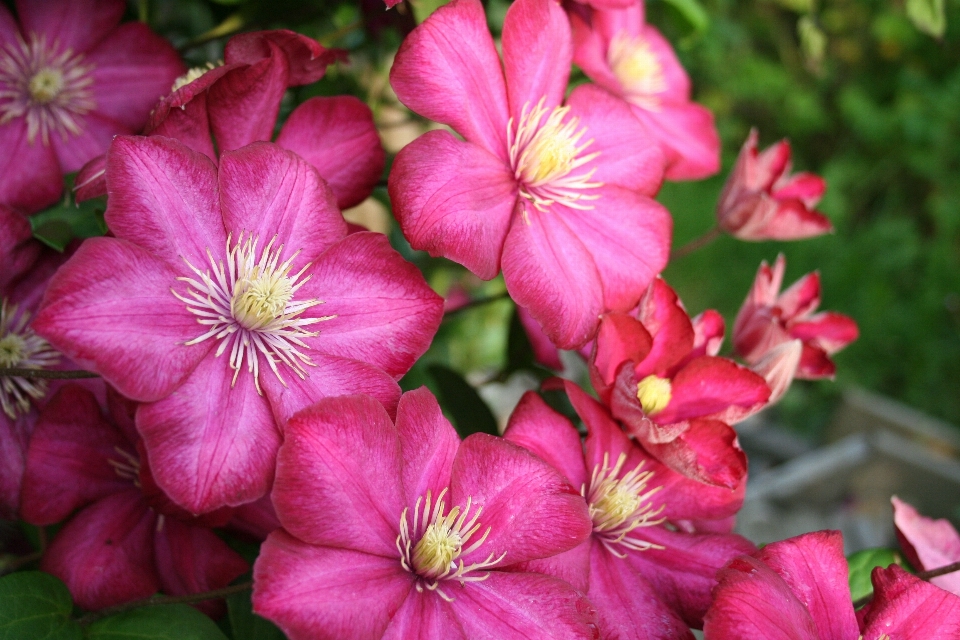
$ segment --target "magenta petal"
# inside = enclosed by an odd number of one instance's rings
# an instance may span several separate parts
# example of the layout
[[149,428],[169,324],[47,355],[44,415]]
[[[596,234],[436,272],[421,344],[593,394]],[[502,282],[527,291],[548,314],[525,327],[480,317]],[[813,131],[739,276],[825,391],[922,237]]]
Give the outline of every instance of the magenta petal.
[[[213,162],[217,162],[217,156],[210,130],[209,116],[207,106],[207,92],[202,92],[178,108],[173,106],[161,119],[155,115],[160,108],[159,106],[151,117],[158,120],[157,124],[149,123],[143,133],[153,136],[160,136],[172,138],[178,140],[191,149],[206,156]],[[206,76],[215,72],[210,71],[192,84],[201,83]],[[188,85],[179,91],[184,91],[192,85]]]
[[413,364],[427,349],[442,320],[443,300],[427,284],[419,270],[400,256],[390,245],[387,237],[379,233],[362,232],[349,235],[315,261],[310,273],[310,279],[300,291],[304,298],[316,298],[325,302],[306,311],[302,317],[334,317],[312,326],[320,335],[304,341],[318,352],[361,361],[378,367],[397,379],[408,371]]
[[41,569],[60,578],[70,590],[76,604],[85,609],[94,610],[150,596],[160,589],[159,579],[155,571],[152,538],[156,515],[150,510],[138,491],[132,485],[129,490],[104,498],[79,513],[61,529],[47,550],[41,563]]
[[[742,555],[718,573],[719,585],[714,592],[714,601],[707,613],[704,622],[704,638],[708,640],[852,640],[860,636],[855,629],[853,635],[822,637],[805,607],[780,576],[758,560]],[[846,605],[852,615],[853,610],[849,600]]]
[[701,356],[688,363],[673,377],[671,391],[672,397],[668,406],[655,416],[656,422],[668,424],[700,417],[715,416],[731,406],[748,407],[763,403],[770,397],[770,390],[762,377],[728,359],[712,356]]
[[586,471],[591,472],[599,465],[603,465],[605,458],[615,464],[621,454],[627,454],[626,469],[635,468],[639,462],[636,458],[639,450],[627,437],[610,415],[607,408],[588,395],[573,382],[565,381],[565,389],[572,405],[584,423],[587,429],[587,436],[584,443]]
[[520,0],[509,7],[504,20],[502,38],[503,60],[511,118],[518,122],[524,110],[530,111],[543,99],[543,106],[549,110],[562,102],[567,86],[572,58],[572,47],[570,26],[566,15],[557,2],[550,0]]
[[720,168],[720,141],[714,122],[713,114],[703,106],[688,102],[674,103],[665,101],[655,110],[649,110],[635,105],[632,111],[663,151],[666,166],[665,177],[669,180],[695,180],[705,178],[717,173]]
[[268,537],[254,566],[253,608],[256,613],[274,622],[293,640],[332,640],[346,638],[361,640],[379,640],[404,601],[413,590],[413,576],[402,568],[397,554],[388,558],[351,550],[315,546],[300,541],[281,529]]
[[37,139],[31,143],[28,139],[26,121],[21,117],[0,125],[0,146],[4,151],[0,156],[0,205],[10,206],[26,213],[34,213],[56,202],[63,189],[61,170],[54,149]]
[[591,603],[581,594],[566,583],[551,577],[530,573],[510,573],[493,571],[485,581],[469,583],[464,589],[451,590],[455,598],[451,606],[468,639],[482,640],[594,640],[597,636],[595,611]]
[[640,303],[638,310],[638,318],[653,338],[653,344],[647,357],[634,368],[638,381],[647,375],[654,374],[664,377],[669,375],[670,371],[689,357],[694,344],[695,332],[691,321],[676,293],[663,279],[655,278]]
[[[944,518],[935,520],[923,516],[911,505],[893,496],[891,500],[894,508],[894,522],[898,538],[909,561],[917,568],[923,570],[933,570],[960,561],[960,535],[950,522]],[[960,596],[960,573],[955,572],[931,579],[931,583]]]
[[117,138],[111,146],[107,159],[108,207],[104,218],[116,237],[127,240],[166,260],[174,269],[185,270],[184,259],[200,270],[209,266],[208,249],[218,255],[225,245],[226,235],[218,201],[217,169],[209,158],[186,147],[176,140],[160,137],[124,137]]
[[279,453],[273,499],[278,517],[286,530],[309,543],[349,549],[394,559],[399,569],[399,553],[395,545],[404,504],[400,486],[401,468],[401,452],[396,429],[382,406],[368,396],[348,396],[323,400],[293,417],[285,426],[285,441]]
[[644,575],[628,563],[627,559],[616,557],[601,544],[593,544],[590,562],[590,587],[588,596],[597,607],[600,623],[600,630],[604,637],[626,640],[684,640],[693,638],[688,626],[667,604],[656,588],[645,580]]
[[166,396],[176,389],[211,349],[211,342],[188,346],[184,343],[202,334],[203,329],[182,303],[169,290],[176,281],[177,273],[143,249],[124,241],[111,238],[91,238],[83,243],[74,255],[53,277],[46,292],[43,305],[33,322],[34,329],[81,367],[97,371],[124,395],[138,401],[152,401]]
[[36,33],[46,37],[47,42],[55,42],[63,49],[69,49],[78,53],[86,52],[115,28],[123,16],[125,4],[122,0],[74,0],[68,1],[46,0],[17,0],[16,7],[24,33]]
[[779,575],[809,612],[821,640],[844,640],[859,636],[859,627],[851,604],[847,563],[843,553],[842,535],[837,531],[820,531],[769,544],[755,556]]
[[614,384],[620,367],[629,362],[638,363],[644,360],[652,345],[652,338],[640,322],[626,313],[605,313],[601,321],[596,340],[596,348],[590,366],[591,380],[601,397],[605,397],[608,388]]
[[[500,60],[491,37],[483,7],[478,0],[456,0],[440,8],[404,39],[389,75],[391,84],[401,102],[417,113],[429,119],[449,125],[468,141],[479,145],[499,158],[506,158],[506,138],[508,118],[506,90]],[[422,178],[431,175],[424,171]]]
[[469,640],[452,610],[452,605],[430,591],[419,591],[412,588],[400,608],[392,618],[387,629],[380,640],[408,640],[412,638],[454,640]]
[[556,370],[562,370],[564,366],[557,348],[544,333],[540,325],[524,307],[516,306],[516,312],[520,322],[530,342],[536,361],[549,368]]
[[336,242],[347,235],[346,224],[336,206],[332,192],[313,167],[294,153],[272,144],[260,142],[252,144],[236,151],[221,153],[219,183],[224,225],[236,241],[242,232],[260,238],[260,247],[264,247],[276,236],[274,247],[284,246],[280,260],[286,260],[299,250],[300,254],[293,262],[292,273],[299,271],[305,264],[313,261]]
[[337,49],[326,49],[312,38],[295,32],[283,29],[249,32],[235,36],[228,41],[224,51],[224,57],[227,64],[246,64],[253,65],[263,58],[273,55],[281,55],[288,65],[288,86],[299,86],[313,83],[323,77],[328,66],[336,61],[345,59],[345,51]]
[[9,520],[16,520],[21,512],[21,491],[24,477],[28,444],[37,417],[36,412],[32,411],[13,420],[5,413],[0,411],[0,519]]
[[171,595],[184,595],[204,592],[226,587],[232,580],[249,571],[248,563],[209,529],[184,523],[174,518],[160,516],[164,519],[159,523],[154,535],[156,564],[164,593]]
[[[735,515],[741,508],[745,494],[746,482],[745,472],[739,483],[731,488],[705,483],[677,472],[655,459],[649,459],[644,469],[654,472],[651,484],[663,487],[656,497],[664,504],[664,511],[660,514],[670,521],[690,520],[712,521],[715,526],[720,519],[727,519]],[[720,525],[728,531],[726,525]]]
[[821,348],[828,354],[834,353],[858,338],[859,332],[858,326],[852,318],[838,313],[828,312],[822,312],[809,317],[805,321],[796,323],[789,326],[790,336],[813,344]]
[[305,101],[290,114],[276,140],[277,145],[295,152],[316,168],[336,196],[338,208],[343,209],[357,205],[369,196],[379,179],[384,167],[385,157],[370,109],[361,101],[351,96],[339,96],[327,98],[317,97]]
[[459,437],[452,426],[443,415],[436,399],[425,386],[402,395],[398,409],[396,424],[403,462],[402,472],[403,502],[408,505],[416,504],[418,497],[423,496],[429,491],[435,496],[449,485],[451,467],[460,442]]
[[270,51],[269,55],[247,66],[241,66],[228,72],[209,88],[207,104],[211,128],[220,152],[235,150],[257,141],[266,141],[272,138],[282,97],[288,86],[289,69],[285,56],[275,44],[267,42]]
[[78,171],[89,161],[106,152],[115,136],[133,133],[135,132],[121,123],[101,114],[94,112],[77,118],[80,131],[78,135],[64,139],[58,136],[51,136],[51,143],[55,151],[62,171],[66,173],[72,173]]
[[106,154],[102,154],[87,162],[80,170],[75,178],[73,192],[77,203],[101,196],[106,196],[107,192],[105,175],[106,171]]
[[572,548],[584,540],[592,530],[585,500],[557,471],[532,453],[505,441],[485,434],[475,434],[465,439],[457,453],[451,474],[451,503],[463,505],[470,497],[475,507],[482,507],[480,526],[491,528],[486,542],[473,552],[462,557],[465,564],[482,561],[492,554],[495,558],[507,552],[500,565],[507,565],[556,554]]
[[19,28],[12,14],[5,5],[0,5],[0,42],[5,43],[14,41],[19,34]]
[[133,487],[132,480],[120,477],[111,463],[131,464],[123,454],[135,455],[135,450],[121,432],[103,418],[100,408],[94,395],[82,387],[72,384],[63,387],[46,405],[37,421],[27,454],[27,466],[22,497],[22,514],[24,519],[36,525],[49,525],[62,521],[76,509],[96,500]]
[[579,433],[570,421],[549,407],[539,395],[531,391],[524,394],[511,416],[504,434],[505,439],[534,453],[562,473],[565,478],[575,487],[581,486],[588,480],[588,473],[584,463],[583,450]]
[[735,431],[727,424],[717,420],[695,419],[686,423],[686,429],[682,430],[675,438],[661,442],[646,441],[642,444],[649,452],[670,468],[692,479],[709,484],[733,490],[742,485],[746,478],[746,456],[737,443]]
[[0,204],[0,260],[4,268],[0,272],[0,296],[5,296],[9,294],[8,286],[29,270],[40,254],[41,244],[33,239],[31,225],[27,218],[20,213]]
[[908,640],[955,640],[960,626],[960,598],[929,583],[912,576],[897,565],[892,565],[886,569],[875,567],[871,576],[874,587],[874,597],[865,612],[863,638],[887,637]]
[[388,187],[395,215],[405,236],[414,248],[427,251],[434,256],[442,256],[462,264],[483,279],[492,279],[500,270],[501,253],[517,200],[518,186],[507,164],[478,145],[458,140],[447,131],[430,131],[399,151],[391,170]]
[[[252,374],[244,369],[235,376],[226,355],[215,357],[211,354],[206,357],[173,395],[157,402],[141,405],[137,412],[136,421],[149,457],[151,470],[157,483],[173,501],[194,514],[204,513],[225,506],[235,506],[257,499],[269,491],[273,477],[275,458],[281,438],[268,403],[256,390]],[[261,375],[273,375],[268,371]]]

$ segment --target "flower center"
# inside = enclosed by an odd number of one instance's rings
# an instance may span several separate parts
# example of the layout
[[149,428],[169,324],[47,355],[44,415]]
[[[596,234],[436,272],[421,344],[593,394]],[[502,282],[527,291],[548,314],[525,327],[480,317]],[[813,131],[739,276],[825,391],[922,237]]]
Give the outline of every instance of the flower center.
[[259,237],[241,234],[237,243],[231,247],[231,236],[226,240],[226,262],[217,262],[208,249],[211,270],[202,271],[185,260],[195,277],[178,277],[190,286],[185,296],[171,289],[173,295],[186,304],[189,311],[197,316],[198,323],[210,327],[205,333],[185,344],[190,345],[213,339],[222,341],[215,355],[219,356],[230,348],[230,365],[234,370],[233,384],[245,361],[259,391],[259,362],[261,355],[281,383],[285,383],[277,367],[278,362],[286,365],[302,379],[306,374],[305,366],[313,366],[312,359],[301,350],[310,348],[302,339],[317,336],[319,332],[307,331],[306,326],[335,318],[331,316],[304,318],[300,316],[308,309],[324,302],[316,299],[296,301],[296,293],[311,277],[301,277],[311,264],[305,265],[297,274],[291,274],[292,263],[299,251],[280,263],[283,245],[273,249],[276,237],[258,254]]
[[403,569],[418,576],[417,588],[421,593],[424,587],[436,592],[447,601],[453,601],[439,586],[442,580],[455,580],[462,584],[486,580],[490,572],[476,573],[499,562],[505,557],[506,552],[495,558],[493,552],[482,562],[465,565],[461,557],[469,554],[478,549],[485,541],[490,531],[489,527],[475,540],[471,541],[482,526],[478,521],[483,507],[478,507],[472,511],[472,498],[468,498],[463,508],[455,506],[447,511],[445,499],[446,487],[433,503],[431,491],[418,498],[414,509],[412,527],[408,519],[409,508],[405,508],[401,515],[400,530],[396,543]]
[[663,504],[655,510],[648,500],[663,487],[656,487],[647,491],[647,484],[654,473],[642,471],[642,462],[634,469],[619,477],[627,456],[622,452],[613,468],[609,464],[609,454],[604,455],[603,464],[594,467],[588,489],[585,485],[581,491],[588,503],[588,508],[593,524],[594,533],[609,551],[622,559],[626,555],[615,547],[620,544],[628,549],[641,551],[651,548],[663,548],[657,545],[628,535],[640,527],[651,526],[661,523],[663,519],[654,519],[664,509]]
[[[36,335],[28,326],[30,315],[25,311],[19,312],[18,307],[3,300],[0,304],[0,368],[16,368],[39,369],[51,367],[59,362],[60,356],[44,339]],[[46,395],[48,388],[47,380],[8,376],[0,377],[0,407],[6,415],[12,419],[29,411],[31,399],[38,400]]]
[[20,117],[26,119],[28,140],[32,145],[39,134],[44,145],[49,144],[50,131],[58,132],[65,141],[69,135],[79,135],[82,131],[82,116],[95,108],[92,87],[92,65],[83,63],[83,56],[47,43],[45,36],[31,34],[28,41],[19,36],[0,48],[0,125]]
[[640,36],[631,36],[625,32],[620,32],[611,40],[607,55],[608,62],[614,74],[632,101],[654,110],[659,107],[659,100],[655,95],[664,92],[668,87],[663,69],[650,43]]
[[532,109],[529,102],[523,107],[519,123],[515,128],[513,117],[508,124],[508,147],[515,178],[519,183],[521,195],[532,201],[535,207],[542,211],[555,202],[570,207],[580,209],[592,209],[592,205],[584,204],[580,201],[595,200],[600,196],[584,192],[599,187],[604,183],[589,181],[596,169],[575,173],[579,168],[595,159],[600,153],[583,154],[584,150],[592,144],[592,138],[581,144],[580,140],[588,130],[584,127],[579,128],[579,118],[568,116],[570,107],[554,107],[551,111],[544,107],[545,98],[541,99]]
[[649,375],[639,382],[637,386],[637,397],[645,414],[651,417],[659,413],[665,409],[670,402],[672,397],[672,386],[669,380],[655,375]]

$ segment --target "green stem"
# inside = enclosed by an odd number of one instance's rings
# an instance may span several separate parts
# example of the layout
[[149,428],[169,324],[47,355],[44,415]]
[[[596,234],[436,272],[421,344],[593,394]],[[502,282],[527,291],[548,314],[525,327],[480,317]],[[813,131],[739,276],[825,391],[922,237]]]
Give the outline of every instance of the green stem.
[[246,591],[252,588],[252,580],[216,590],[183,596],[152,596],[148,598],[130,602],[87,613],[76,621],[82,626],[87,626],[96,621],[108,616],[142,607],[171,604],[191,604],[221,598]]
[[0,368],[0,377],[18,377],[32,379],[75,379],[94,378],[101,377],[97,373],[81,370],[54,370],[23,368]]
[[701,236],[689,242],[671,253],[670,260],[681,258],[711,243],[722,235],[722,230],[718,227],[714,227]]
[[508,292],[504,291],[504,292],[486,297],[473,300],[455,309],[449,311],[445,313],[443,319],[445,320],[449,318],[454,317],[464,312],[473,308],[509,298]]

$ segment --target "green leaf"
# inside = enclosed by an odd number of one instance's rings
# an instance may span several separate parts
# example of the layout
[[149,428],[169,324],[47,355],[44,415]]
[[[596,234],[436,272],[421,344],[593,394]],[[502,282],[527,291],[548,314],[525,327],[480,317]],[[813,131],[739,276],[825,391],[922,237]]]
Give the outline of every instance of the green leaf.
[[30,217],[34,237],[58,251],[62,251],[74,238],[85,238],[105,235],[107,231],[103,216],[104,205],[98,198],[75,205],[69,202],[64,202]]
[[211,619],[190,606],[182,604],[173,604],[139,608],[102,619],[86,628],[84,638],[88,640],[228,640]]
[[698,0],[666,0],[666,2],[675,8],[686,20],[691,26],[695,32],[699,33],[705,31],[708,27],[710,22],[709,15]]
[[814,8],[814,0],[773,0],[779,5],[789,10],[799,13],[810,13]]
[[534,352],[528,336],[520,320],[516,306],[511,316],[508,333],[506,363],[503,373],[504,377],[518,370],[532,368],[535,364]]
[[449,0],[410,0],[415,18],[417,23],[421,23],[435,11],[440,7],[451,1]]
[[233,640],[284,640],[286,636],[273,623],[253,613],[251,604],[250,593],[245,592],[232,595],[227,598],[228,613],[232,632]]
[[865,549],[848,557],[849,581],[852,599],[857,600],[872,593],[873,588],[870,576],[873,569],[878,566],[885,567],[894,564],[903,564],[900,556],[895,550],[884,548]]
[[81,627],[70,618],[72,610],[72,600],[69,592],[63,583],[52,575],[40,572],[19,572],[0,578],[0,640],[79,640],[82,636]]
[[945,5],[944,0],[907,0],[906,5],[907,16],[919,31],[938,38],[943,37],[946,27]]
[[432,365],[427,369],[438,388],[441,404],[448,414],[461,437],[465,437],[473,433],[486,433],[499,436],[496,420],[489,408],[471,385],[457,372],[441,365]]
[[798,20],[797,26],[801,49],[808,64],[814,68],[818,68],[822,62],[826,52],[827,38],[823,31],[818,26],[813,18],[808,15],[803,17]]

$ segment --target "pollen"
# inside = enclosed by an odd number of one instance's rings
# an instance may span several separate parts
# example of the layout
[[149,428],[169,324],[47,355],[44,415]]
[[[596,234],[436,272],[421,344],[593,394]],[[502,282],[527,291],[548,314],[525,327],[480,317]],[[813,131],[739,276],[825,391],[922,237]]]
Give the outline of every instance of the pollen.
[[649,375],[639,382],[637,386],[637,397],[645,414],[650,417],[654,416],[664,410],[670,402],[672,397],[672,386],[669,380],[655,375]]
[[508,124],[508,147],[515,178],[520,185],[520,194],[530,200],[538,210],[545,210],[555,202],[577,209],[592,209],[586,202],[600,197],[589,191],[602,186],[601,182],[591,180],[596,169],[580,170],[584,166],[599,156],[599,152],[585,153],[586,149],[593,143],[593,139],[582,141],[587,132],[586,127],[581,127],[578,118],[570,116],[570,108],[565,106],[548,109],[543,105],[546,99],[542,98],[534,108],[528,103],[523,107],[518,125],[511,118]]
[[588,508],[593,524],[593,532],[609,551],[619,557],[625,557],[624,553],[618,549],[618,545],[631,550],[643,550],[663,547],[631,536],[634,531],[643,527],[660,524],[664,519],[657,517],[664,507],[654,508],[649,499],[663,487],[646,488],[654,473],[642,470],[643,464],[620,476],[627,457],[624,452],[618,456],[616,464],[611,467],[609,463],[609,454],[605,454],[602,465],[594,467],[589,485],[582,488],[581,492],[588,503]]
[[30,94],[35,101],[40,104],[46,104],[54,100],[64,88],[64,78],[62,73],[58,69],[50,68],[43,68],[36,73],[30,80],[28,85]]
[[620,32],[611,40],[607,55],[608,63],[623,88],[635,101],[642,100],[647,102],[646,106],[659,106],[656,96],[668,88],[663,68],[650,43],[640,36],[631,36],[625,32]]
[[223,62],[221,61],[216,64],[209,62],[204,66],[190,68],[187,73],[177,78],[171,88],[171,93],[175,92],[185,86],[190,84],[200,78],[207,72],[223,64]]
[[[51,367],[59,363],[60,355],[42,338],[36,335],[29,326],[30,314],[3,300],[0,304],[0,368],[13,368],[42,369]],[[6,415],[12,419],[29,411],[31,402],[42,399],[48,391],[47,381],[42,379],[33,379],[11,376],[0,377],[0,407]]]

